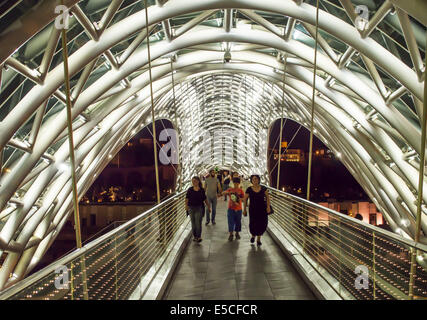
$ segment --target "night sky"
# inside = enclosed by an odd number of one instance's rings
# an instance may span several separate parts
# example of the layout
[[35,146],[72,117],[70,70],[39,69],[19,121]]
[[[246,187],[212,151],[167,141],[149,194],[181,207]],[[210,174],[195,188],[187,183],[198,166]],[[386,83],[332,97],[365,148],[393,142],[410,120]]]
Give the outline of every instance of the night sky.
[[[287,118],[286,123],[284,118],[283,122],[284,124],[282,136],[282,140],[289,143],[292,139],[294,135],[296,136],[291,144],[287,146],[291,149],[301,149],[308,153],[309,147],[310,132],[303,125],[299,131],[300,124]],[[278,138],[280,134],[280,125],[281,121],[279,120],[273,124],[270,134],[270,148],[272,148],[277,139],[276,149],[279,143]],[[326,149],[327,148],[314,134],[313,145],[313,150],[322,148]],[[298,131],[298,134],[294,134]]]

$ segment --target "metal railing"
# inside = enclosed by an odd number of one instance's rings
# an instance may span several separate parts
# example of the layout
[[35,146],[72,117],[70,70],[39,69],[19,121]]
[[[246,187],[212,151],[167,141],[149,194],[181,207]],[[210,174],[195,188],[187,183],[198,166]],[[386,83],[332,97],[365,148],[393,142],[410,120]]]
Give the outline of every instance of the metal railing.
[[[275,212],[270,217],[300,253],[325,280],[333,279],[332,287],[342,298],[367,299],[427,299],[427,271],[421,263],[427,253],[427,246],[401,237],[395,234],[276,189],[268,188],[271,196],[271,202]],[[56,262],[0,293],[0,299],[128,299],[137,290],[143,291],[147,289],[157,273],[165,262],[172,246],[187,222],[184,204],[185,192],[181,192],[79,249],[60,259]],[[411,289],[410,271],[411,256],[415,252],[417,256],[414,277],[414,282]],[[67,271],[62,276],[57,270]]]
[[[268,187],[274,212],[270,217],[290,238],[300,252],[315,269],[326,273],[339,283],[338,288],[335,284],[329,283],[339,295],[346,298],[350,294],[352,298],[365,300],[402,299],[427,299],[427,270],[424,263],[427,252],[427,246],[404,238],[396,234],[368,224],[327,208],[275,189]],[[410,283],[411,259],[412,253],[417,255],[413,284]]]
[[39,299],[48,300],[65,299],[69,300],[88,299],[100,299],[104,300],[117,299],[129,299],[137,289],[143,292],[149,287],[151,282],[166,260],[175,241],[186,228],[182,227],[190,220],[186,219],[185,204],[185,192],[180,192],[124,224],[62,258],[45,268],[5,290],[0,295],[0,299]]

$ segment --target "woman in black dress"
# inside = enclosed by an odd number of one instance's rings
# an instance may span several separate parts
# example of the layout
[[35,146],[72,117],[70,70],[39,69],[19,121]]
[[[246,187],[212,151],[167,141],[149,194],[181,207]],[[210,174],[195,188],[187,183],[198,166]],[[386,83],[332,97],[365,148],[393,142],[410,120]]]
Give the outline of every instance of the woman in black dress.
[[271,211],[270,203],[270,199],[267,188],[260,185],[260,177],[257,175],[252,175],[250,179],[252,186],[248,187],[245,194],[244,203],[244,208],[243,215],[246,216],[247,214],[247,203],[249,198],[249,226],[250,232],[252,236],[250,240],[253,244],[257,236],[257,245],[260,246],[261,244],[261,237],[266,230],[268,222],[268,215]]

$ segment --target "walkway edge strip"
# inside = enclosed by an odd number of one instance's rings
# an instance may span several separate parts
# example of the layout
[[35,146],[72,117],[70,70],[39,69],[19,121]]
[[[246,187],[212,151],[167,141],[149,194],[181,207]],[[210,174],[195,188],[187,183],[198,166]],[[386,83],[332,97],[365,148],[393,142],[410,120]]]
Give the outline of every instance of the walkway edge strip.
[[[140,298],[142,300],[160,300],[162,299],[171,279],[172,279],[175,270],[178,265],[185,250],[186,249],[191,237],[191,225],[189,219],[180,227],[184,229],[182,232],[177,235],[165,253],[167,256],[161,268],[151,282],[145,293],[142,294]],[[130,299],[133,299],[132,295]],[[135,291],[139,289],[137,288]]]
[[[289,236],[287,236],[286,232],[280,230],[274,221],[270,220],[267,230],[269,234],[289,259],[305,282],[316,296],[318,298],[324,300],[353,300],[354,298],[348,293],[343,291],[346,289],[341,288],[341,296],[337,293],[338,289],[339,283],[326,272],[320,273],[318,270],[314,269],[308,260],[309,258],[302,255],[296,246],[289,240]],[[337,283],[334,286],[330,283]]]

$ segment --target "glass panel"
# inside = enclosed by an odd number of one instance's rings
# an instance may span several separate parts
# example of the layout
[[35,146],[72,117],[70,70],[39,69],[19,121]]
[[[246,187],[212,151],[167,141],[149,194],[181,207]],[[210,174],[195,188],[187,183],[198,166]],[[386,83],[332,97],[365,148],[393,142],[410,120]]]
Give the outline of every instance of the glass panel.
[[[344,9],[341,5],[337,0],[333,1],[320,0],[320,9],[325,11],[335,16],[340,18],[342,20],[351,25],[353,25],[353,24]],[[316,6],[316,2],[315,0],[306,1],[314,6]]]
[[21,141],[28,141],[28,137],[32,129],[35,117],[36,112],[25,124],[25,125],[18,129],[18,130],[14,136],[14,138],[16,138]]
[[19,149],[17,149],[13,147],[6,147],[4,153],[4,168],[8,173],[8,170],[12,167],[14,163],[20,159],[25,153],[25,152]]
[[3,121],[8,114],[20,101],[35,85],[32,81],[20,75],[16,75],[9,83],[7,86],[5,86],[0,95],[0,99],[6,99],[0,104],[0,121]]
[[49,100],[46,110],[45,115],[42,122],[42,125],[45,124],[48,119],[54,115],[55,115],[63,109],[65,108],[65,106],[62,102],[57,100],[55,97],[51,97]]

